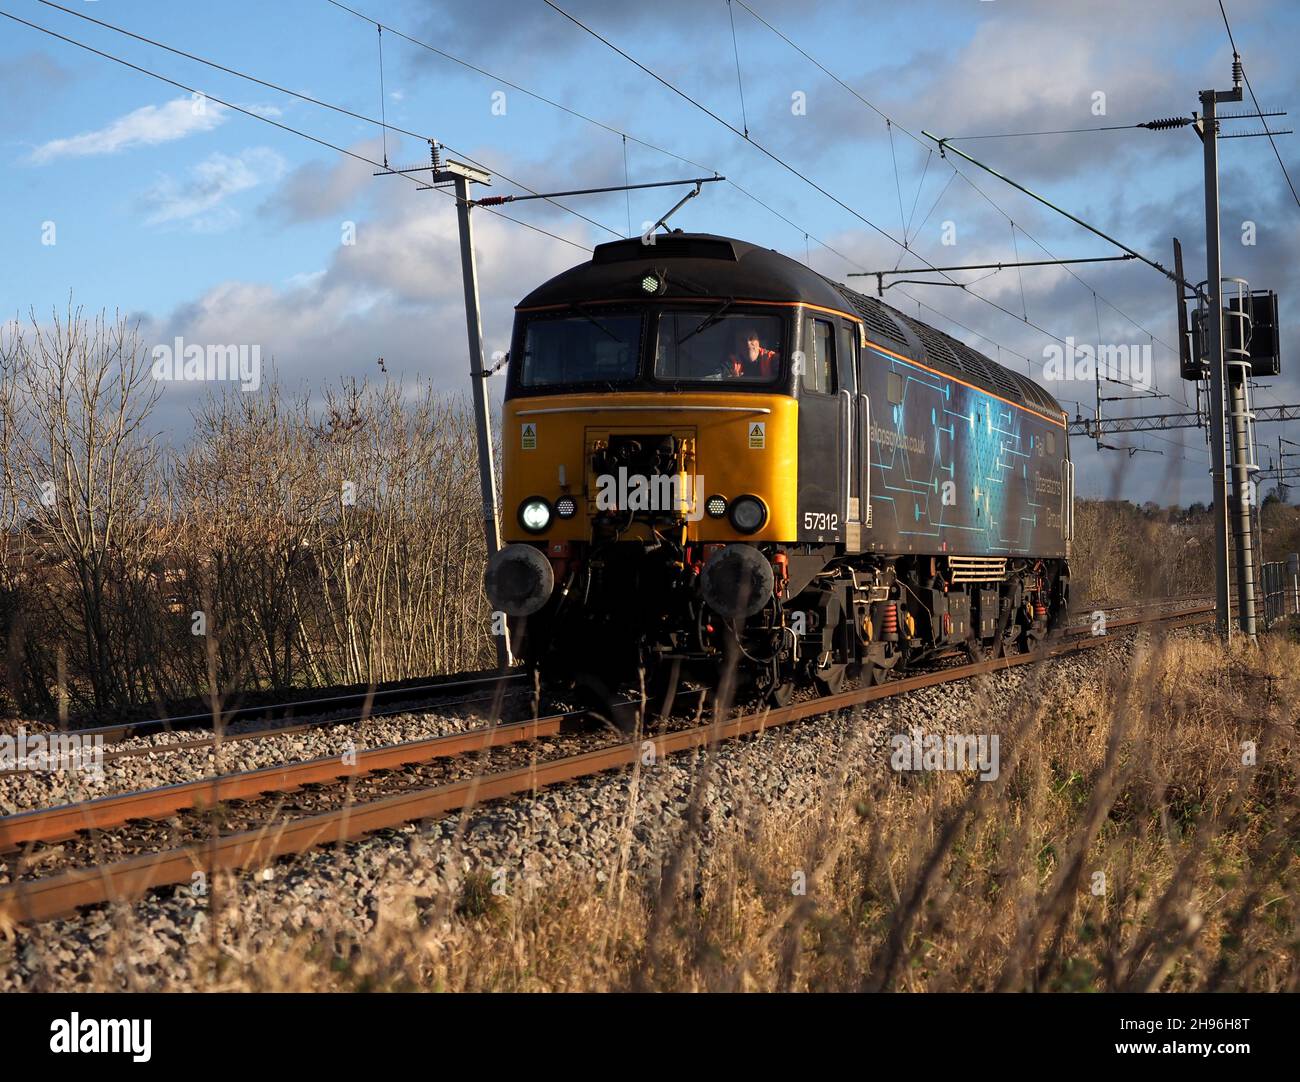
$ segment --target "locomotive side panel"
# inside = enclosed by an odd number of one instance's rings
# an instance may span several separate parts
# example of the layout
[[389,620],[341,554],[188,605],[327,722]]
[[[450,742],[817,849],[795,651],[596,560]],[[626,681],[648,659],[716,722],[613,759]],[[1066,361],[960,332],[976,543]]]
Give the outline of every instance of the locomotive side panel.
[[871,551],[957,555],[1058,557],[1064,555],[1063,466],[1067,440],[1064,425],[878,345],[868,344],[862,367],[871,404],[871,528],[865,535]]

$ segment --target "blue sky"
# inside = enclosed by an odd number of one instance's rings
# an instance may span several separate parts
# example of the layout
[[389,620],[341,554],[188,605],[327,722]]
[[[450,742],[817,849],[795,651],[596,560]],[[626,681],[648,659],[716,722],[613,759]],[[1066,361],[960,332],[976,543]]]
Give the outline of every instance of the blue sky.
[[[845,210],[537,0],[484,5],[348,0],[369,22],[323,0],[203,4],[154,0],[63,0],[72,9],[372,118],[381,114],[378,20],[385,23],[382,108],[388,123],[431,137],[538,191],[621,183],[626,175],[633,183],[721,172],[771,209],[727,182],[711,185],[675,217],[674,225],[735,235],[780,249],[835,277],[865,267],[1046,258],[1035,239],[1058,257],[1115,254],[1107,245],[968,164],[958,174],[918,139],[921,128],[954,136],[1126,124],[1193,111],[1199,88],[1229,85],[1231,54],[1216,2],[941,0],[908,4],[676,0],[648,3],[556,2],[838,198]],[[212,95],[197,110],[190,94],[8,20],[0,20],[0,206],[0,318],[75,303],[138,317],[145,340],[258,344],[286,387],[318,388],[342,375],[378,376],[377,357],[394,377],[465,388],[464,326],[452,201],[303,138],[215,104],[213,96],[380,162],[386,153],[381,129],[180,58],[32,0],[0,0],[1,9]],[[885,298],[1012,366],[1040,375],[1048,336],[1154,347],[1158,386],[1178,397],[1106,405],[1113,413],[1179,410],[1192,389],[1176,380],[1172,286],[1153,271],[1131,263],[1075,268],[998,272],[965,291],[937,286],[896,286]],[[1193,278],[1204,277],[1200,142],[1186,129],[1160,134],[1143,130],[964,142],[961,146],[1164,263],[1178,234]],[[1290,255],[1300,243],[1300,215],[1266,139],[1222,143],[1224,269],[1282,293],[1285,347],[1295,348],[1300,279]],[[1166,454],[1098,453],[1074,439],[1083,492],[1188,503],[1207,494],[1204,436],[1115,438]],[[579,248],[475,212],[487,348],[506,348],[512,305],[537,282],[583,258]],[[1233,0],[1227,7],[1248,72],[1264,107],[1294,105],[1300,80],[1288,48],[1300,31],[1297,5]],[[565,201],[608,230],[542,203],[519,204],[508,213],[586,247],[658,217],[676,197],[661,190]],[[157,415],[160,429],[182,437],[198,388],[169,386]],[[423,142],[389,131],[387,160],[403,167],[427,160]],[[764,18],[901,127],[893,127],[757,20]],[[1298,401],[1300,382],[1286,374],[1259,395],[1263,404]],[[1048,384],[1070,410],[1092,402],[1092,384]],[[401,38],[397,30],[495,74],[482,76]],[[504,78],[609,126],[608,131],[507,86]],[[1277,140],[1294,180],[1300,177],[1293,135]],[[1242,222],[1255,222],[1256,244],[1242,245]],[[862,219],[909,243],[908,254]],[[494,193],[521,190],[498,179]]]

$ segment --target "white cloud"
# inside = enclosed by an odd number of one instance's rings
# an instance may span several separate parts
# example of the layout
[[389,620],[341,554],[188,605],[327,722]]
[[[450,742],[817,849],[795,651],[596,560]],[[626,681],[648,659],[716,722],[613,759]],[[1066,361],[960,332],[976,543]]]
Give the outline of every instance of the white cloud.
[[145,205],[152,208],[146,218],[147,224],[154,225],[191,219],[196,228],[209,231],[231,225],[236,219],[235,212],[221,205],[231,196],[278,179],[285,170],[284,158],[268,148],[251,148],[233,156],[215,152],[193,167],[185,180],[179,181],[170,175],[164,175],[144,196]]
[[144,106],[120,117],[101,129],[50,141],[36,148],[28,157],[32,164],[45,164],[63,158],[111,154],[133,147],[156,145],[215,128],[227,118],[228,110],[209,99],[182,97],[168,102],[161,106]]
[[[261,207],[262,212],[290,222],[304,222],[334,217],[375,183],[372,174],[374,166],[355,157],[340,157],[332,161],[311,160],[289,173]],[[382,146],[381,140],[377,138],[356,143],[348,148],[350,152],[363,158],[378,159]]]
[[[259,344],[264,358],[274,358],[275,371],[287,386],[319,389],[344,375],[376,375],[376,357],[384,356],[393,379],[432,378],[440,388],[461,392],[468,388],[464,308],[453,201],[425,192],[395,190],[376,216],[358,222],[356,245],[338,245],[325,266],[295,275],[278,285],[254,281],[227,281],[213,286],[150,325],[150,331],[163,343],[181,334],[186,340]],[[486,352],[508,348],[514,304],[536,285],[583,258],[583,253],[487,214],[475,223]],[[180,411],[192,399],[187,389],[179,385],[167,389],[168,408]],[[178,412],[177,432],[185,432],[184,420]]]

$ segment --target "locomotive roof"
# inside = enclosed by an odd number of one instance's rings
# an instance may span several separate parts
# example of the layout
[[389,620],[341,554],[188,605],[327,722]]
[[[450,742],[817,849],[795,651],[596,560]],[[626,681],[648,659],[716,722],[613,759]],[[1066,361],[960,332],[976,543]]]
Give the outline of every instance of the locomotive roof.
[[534,289],[516,306],[520,311],[582,302],[639,301],[651,299],[639,291],[642,276],[664,272],[667,291],[655,300],[718,298],[810,304],[839,311],[863,320],[870,342],[1058,420],[1064,412],[1053,396],[1029,378],[1003,366],[955,338],[875,299],[836,283],[783,254],[737,239],[708,234],[660,233],[651,246],[635,238],[597,245],[591,259],[558,275]]

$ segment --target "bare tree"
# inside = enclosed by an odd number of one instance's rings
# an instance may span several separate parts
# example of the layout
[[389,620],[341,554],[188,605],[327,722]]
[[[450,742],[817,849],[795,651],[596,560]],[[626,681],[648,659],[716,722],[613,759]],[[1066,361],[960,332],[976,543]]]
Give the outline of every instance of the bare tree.
[[15,513],[21,515],[48,560],[65,573],[52,584],[69,595],[56,609],[68,651],[86,680],[94,706],[101,709],[138,699],[143,672],[133,664],[130,633],[147,615],[125,601],[151,576],[166,544],[166,499],[160,499],[158,441],[143,428],[159,395],[135,326],[119,315],[87,320],[80,308],[69,308],[43,325],[30,313],[30,332],[17,339],[16,405],[7,465]]

